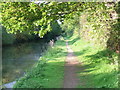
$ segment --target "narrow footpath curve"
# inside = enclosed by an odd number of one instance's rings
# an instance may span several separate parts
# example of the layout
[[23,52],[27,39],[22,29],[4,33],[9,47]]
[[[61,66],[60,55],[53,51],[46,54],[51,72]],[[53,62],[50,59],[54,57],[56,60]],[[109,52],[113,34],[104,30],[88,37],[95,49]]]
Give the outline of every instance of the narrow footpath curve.
[[67,41],[66,42],[66,46],[68,53],[67,57],[65,61],[66,62],[65,65],[64,78],[64,84],[63,88],[76,88],[77,84],[78,86],[79,80],[77,76],[76,73],[78,70],[77,66],[79,63],[79,62],[76,57],[73,53],[72,49],[70,48]]

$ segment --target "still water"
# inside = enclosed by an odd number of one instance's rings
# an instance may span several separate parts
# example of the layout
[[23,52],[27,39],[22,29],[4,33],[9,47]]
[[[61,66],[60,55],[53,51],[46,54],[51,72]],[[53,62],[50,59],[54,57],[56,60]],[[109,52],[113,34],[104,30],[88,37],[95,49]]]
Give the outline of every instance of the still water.
[[24,75],[25,71],[30,69],[39,59],[42,54],[47,47],[47,43],[42,42],[38,41],[39,42],[35,41],[37,42],[24,43],[12,46],[6,46],[2,48],[2,84],[8,83],[14,81]]

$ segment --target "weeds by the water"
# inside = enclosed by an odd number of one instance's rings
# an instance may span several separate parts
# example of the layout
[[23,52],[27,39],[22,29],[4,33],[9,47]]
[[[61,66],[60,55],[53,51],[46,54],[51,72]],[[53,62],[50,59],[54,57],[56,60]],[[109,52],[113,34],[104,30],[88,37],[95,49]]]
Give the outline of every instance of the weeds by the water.
[[28,71],[24,77],[20,78],[14,86],[14,88],[62,88],[63,79],[64,73],[64,61],[67,51],[66,53],[65,42],[61,40],[59,40],[59,42],[58,40],[53,48],[49,48],[40,59],[36,65],[30,70]]

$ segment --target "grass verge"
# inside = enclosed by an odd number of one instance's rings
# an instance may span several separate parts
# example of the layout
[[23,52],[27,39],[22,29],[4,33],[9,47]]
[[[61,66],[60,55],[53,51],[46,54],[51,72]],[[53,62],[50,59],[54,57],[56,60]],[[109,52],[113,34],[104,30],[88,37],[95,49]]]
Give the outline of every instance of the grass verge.
[[83,64],[79,66],[81,68],[77,74],[78,74],[80,81],[78,88],[118,88],[118,54],[115,53],[107,49],[100,48],[99,46],[95,46],[94,44],[90,43],[87,42],[78,38],[75,35],[70,38],[69,39],[69,44],[73,50],[75,54],[78,57],[79,61]]
[[44,54],[33,68],[27,72],[26,71],[26,75],[18,80],[16,84],[15,83],[14,88],[62,88],[63,79],[64,75],[64,61],[67,54],[64,40],[60,39],[62,40],[60,40],[56,42],[54,47],[53,48],[49,48]]

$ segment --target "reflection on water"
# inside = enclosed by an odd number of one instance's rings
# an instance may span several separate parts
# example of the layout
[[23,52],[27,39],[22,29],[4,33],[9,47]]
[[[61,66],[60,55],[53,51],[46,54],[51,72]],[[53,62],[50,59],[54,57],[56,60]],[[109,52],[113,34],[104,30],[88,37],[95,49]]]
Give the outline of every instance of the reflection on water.
[[26,70],[30,69],[37,61],[41,55],[41,54],[46,48],[47,46],[48,45],[42,42],[29,42],[31,43],[18,44],[20,45],[13,46],[9,46],[3,47],[2,54],[2,80],[3,84],[6,83],[11,82],[18,78],[22,76]]

